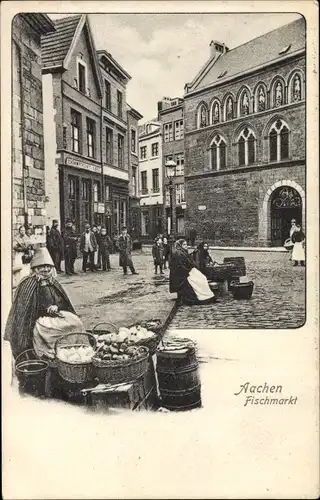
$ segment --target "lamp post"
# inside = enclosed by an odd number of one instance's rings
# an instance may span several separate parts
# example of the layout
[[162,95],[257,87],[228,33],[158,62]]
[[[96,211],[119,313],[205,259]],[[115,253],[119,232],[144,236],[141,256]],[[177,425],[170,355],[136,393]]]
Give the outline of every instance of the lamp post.
[[170,255],[171,257],[175,238],[174,232],[175,232],[173,221],[173,193],[174,187],[173,180],[176,174],[176,163],[172,160],[168,160],[165,165],[166,169],[166,173],[169,180],[169,186],[168,184],[169,189],[170,203],[170,209],[168,221],[168,235],[169,241]]

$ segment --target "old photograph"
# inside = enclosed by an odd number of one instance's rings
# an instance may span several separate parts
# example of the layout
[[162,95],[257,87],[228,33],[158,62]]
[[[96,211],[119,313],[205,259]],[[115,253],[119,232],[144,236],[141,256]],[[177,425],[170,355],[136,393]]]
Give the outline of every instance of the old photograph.
[[[271,428],[292,430],[301,416],[300,398],[311,401],[315,394],[291,383],[289,373],[282,369],[280,378],[267,379],[267,361],[280,369],[299,355],[306,360],[306,347],[294,347],[283,360],[284,339],[297,338],[307,321],[308,226],[307,221],[307,67],[308,21],[300,11],[191,12],[96,12],[81,1],[76,12],[51,8],[17,12],[10,26],[11,140],[11,182],[6,187],[11,199],[6,240],[11,252],[5,264],[11,283],[2,334],[2,356],[8,400],[14,409],[10,414],[11,453],[21,447],[7,464],[8,498],[134,498],[138,493],[141,498],[216,498],[227,493],[226,483],[211,480],[211,448],[217,444],[220,431],[238,446],[235,457],[241,456],[243,415],[232,428],[232,403],[248,415],[260,411],[287,415]],[[285,483],[288,496],[316,486],[315,473],[311,469],[300,486],[297,475]],[[263,489],[254,489],[258,498],[271,498],[281,490],[261,478]],[[227,498],[254,498],[254,491],[241,482],[240,466],[237,490]],[[201,470],[191,463],[200,441],[204,462]],[[305,437],[314,458],[316,452],[311,426]],[[52,467],[58,479],[52,490],[46,481]],[[144,480],[133,473],[143,462],[146,469]],[[19,468],[22,482],[13,486],[14,468]],[[268,436],[256,428],[257,437],[267,446]],[[289,453],[286,466],[293,469],[296,463]],[[261,362],[250,379],[256,355]],[[164,467],[167,453],[175,466]],[[155,468],[146,468],[151,455]],[[280,339],[272,345],[275,330]],[[71,477],[74,463],[77,479]],[[27,426],[38,434],[26,433]]]

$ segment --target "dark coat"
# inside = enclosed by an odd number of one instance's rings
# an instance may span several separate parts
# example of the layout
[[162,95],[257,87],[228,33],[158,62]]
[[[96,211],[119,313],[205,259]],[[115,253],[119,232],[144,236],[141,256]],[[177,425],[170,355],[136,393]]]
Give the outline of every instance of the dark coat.
[[68,311],[76,314],[74,309],[68,297],[58,281],[53,279],[51,284],[44,287],[36,276],[31,276],[22,280],[17,288],[9,314],[5,329],[4,339],[10,342],[12,351],[14,358],[26,350],[33,347],[33,329],[38,318],[44,314],[46,308],[50,305],[58,305],[59,309]]
[[63,234],[65,253],[69,254],[71,258],[76,258],[77,256],[77,238],[75,233],[72,229],[66,228]]
[[170,293],[178,292],[182,287],[185,283],[187,279],[192,268],[196,267],[196,266],[192,258],[188,253],[188,252],[182,249],[174,251],[171,258],[170,266],[169,287]]
[[99,249],[101,253],[110,253],[112,249],[112,242],[110,237],[106,234],[107,235],[101,235],[100,233],[98,243]]
[[59,230],[52,226],[49,232],[49,247],[51,250],[63,252],[64,248],[64,241],[62,236]]
[[[91,230],[90,235],[90,242],[94,253],[97,249],[97,243],[95,235]],[[85,245],[85,232],[83,232],[80,238],[80,250],[83,254],[84,251]]]
[[164,255],[164,249],[162,243],[161,245],[157,245],[157,243],[155,243],[152,248],[152,255],[154,260],[154,264],[157,265],[159,265],[163,263]]
[[118,239],[119,257],[119,266],[121,267],[125,267],[131,265],[132,263],[131,250],[132,252],[132,241],[131,237],[128,233],[125,237],[121,235],[120,235]]
[[303,232],[301,231],[295,231],[292,235],[291,239],[292,243],[301,242],[305,240],[305,236]]

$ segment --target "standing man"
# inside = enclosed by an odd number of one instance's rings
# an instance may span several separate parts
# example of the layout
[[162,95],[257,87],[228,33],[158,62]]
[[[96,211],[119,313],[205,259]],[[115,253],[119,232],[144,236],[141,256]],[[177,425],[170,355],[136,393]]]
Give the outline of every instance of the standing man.
[[77,238],[73,229],[72,221],[69,219],[66,223],[66,227],[63,236],[64,241],[65,259],[65,271],[67,275],[78,274],[74,270],[74,265],[77,255]]
[[111,239],[107,233],[106,229],[103,226],[101,229],[101,233],[99,237],[98,248],[99,246],[99,251],[102,261],[102,267],[103,271],[109,271],[111,270],[110,259],[110,251],[112,246],[112,242]]
[[63,260],[64,246],[64,241],[58,228],[58,220],[52,220],[52,226],[49,233],[50,249],[55,267],[58,274],[62,273],[61,266],[61,261]]
[[80,240],[80,250],[83,254],[83,261],[82,268],[83,272],[86,272],[88,259],[89,259],[89,267],[92,272],[96,271],[95,270],[94,259],[94,253],[97,249],[97,242],[94,234],[90,228],[90,224],[85,224],[85,230],[82,234]]
[[101,255],[99,242],[101,235],[102,227],[100,223],[98,223],[97,226],[97,230],[96,237],[98,248],[97,265],[98,269],[101,269],[102,266]]
[[127,275],[127,267],[129,267],[132,274],[139,274],[135,270],[132,260],[131,251],[132,253],[132,241],[131,237],[127,232],[126,227],[123,227],[121,233],[118,240],[119,254],[119,266],[123,268],[124,275]]
[[191,229],[189,235],[190,233],[190,243],[192,247],[195,245],[195,241],[196,239],[197,233],[195,229]]

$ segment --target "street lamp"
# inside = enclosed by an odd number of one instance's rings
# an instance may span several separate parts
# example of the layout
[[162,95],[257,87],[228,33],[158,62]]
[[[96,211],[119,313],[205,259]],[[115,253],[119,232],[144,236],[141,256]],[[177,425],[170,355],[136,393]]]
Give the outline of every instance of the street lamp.
[[168,232],[169,240],[170,256],[172,255],[172,251],[175,238],[174,234],[173,215],[173,189],[174,191],[173,178],[175,177],[176,173],[176,163],[172,160],[168,160],[165,165],[166,169],[166,173],[169,180],[169,184],[168,186],[169,190],[170,202],[170,214],[168,220]]

